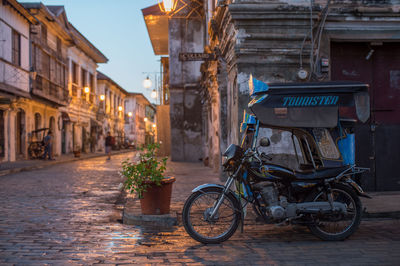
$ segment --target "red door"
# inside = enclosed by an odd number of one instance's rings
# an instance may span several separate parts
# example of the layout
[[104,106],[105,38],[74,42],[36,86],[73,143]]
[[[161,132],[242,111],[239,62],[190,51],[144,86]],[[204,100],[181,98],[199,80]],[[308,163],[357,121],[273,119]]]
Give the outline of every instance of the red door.
[[379,45],[371,45],[371,43],[331,42],[331,80],[352,80],[364,82],[370,84],[371,116],[369,123],[366,125],[358,125],[356,128],[356,160],[359,165],[371,168],[371,173],[363,176],[362,185],[371,190],[400,190],[400,176],[397,165],[400,164],[400,154],[398,151],[400,144],[400,43],[375,43]]

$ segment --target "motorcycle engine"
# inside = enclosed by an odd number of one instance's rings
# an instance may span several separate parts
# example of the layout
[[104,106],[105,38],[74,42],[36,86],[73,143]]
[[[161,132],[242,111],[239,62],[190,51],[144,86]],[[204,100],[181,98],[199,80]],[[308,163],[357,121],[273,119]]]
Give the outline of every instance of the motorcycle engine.
[[282,196],[280,201],[278,197],[278,192],[274,185],[271,183],[268,184],[262,187],[261,192],[262,197],[267,206],[267,211],[270,217],[271,217],[276,220],[282,219],[286,217],[286,211],[284,207],[286,207],[287,203],[286,198]]

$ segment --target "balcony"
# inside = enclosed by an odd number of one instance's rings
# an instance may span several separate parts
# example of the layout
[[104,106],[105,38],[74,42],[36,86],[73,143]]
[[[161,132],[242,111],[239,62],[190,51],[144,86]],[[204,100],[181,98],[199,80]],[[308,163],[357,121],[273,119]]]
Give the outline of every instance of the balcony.
[[32,94],[40,97],[57,104],[62,106],[66,106],[68,103],[68,90],[58,85],[39,75],[37,75],[36,80],[35,80],[33,85]]

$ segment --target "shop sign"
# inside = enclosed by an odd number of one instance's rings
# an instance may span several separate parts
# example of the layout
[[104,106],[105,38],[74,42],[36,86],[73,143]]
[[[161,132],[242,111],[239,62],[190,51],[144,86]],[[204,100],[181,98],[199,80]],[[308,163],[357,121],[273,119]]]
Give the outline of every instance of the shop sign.
[[180,53],[179,56],[179,60],[182,61],[213,61],[217,59],[217,58],[216,54],[212,53]]

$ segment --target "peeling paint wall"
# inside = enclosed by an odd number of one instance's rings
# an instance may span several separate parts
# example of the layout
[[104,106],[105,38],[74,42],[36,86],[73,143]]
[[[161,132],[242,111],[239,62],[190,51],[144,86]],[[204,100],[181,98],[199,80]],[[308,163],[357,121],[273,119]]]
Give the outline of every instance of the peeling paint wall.
[[202,107],[199,93],[200,87],[200,79],[201,75],[200,70],[201,61],[183,62],[179,61],[179,53],[196,52],[203,52],[204,42],[204,22],[198,19],[187,19],[171,18],[169,22],[169,45],[170,67],[170,107],[171,129],[171,158],[175,161],[198,161],[202,159]]
[[[335,41],[351,41],[366,40],[378,42],[383,41],[400,41],[400,17],[398,13],[400,9],[400,2],[396,0],[375,1],[353,0],[331,0],[326,22],[323,26],[321,40],[316,39],[312,48],[309,34],[311,25],[310,20],[310,4],[313,3],[312,18],[313,25],[318,27],[321,20],[321,12],[328,2],[327,0],[253,0],[234,0],[227,1],[228,5],[219,7],[214,14],[213,24],[209,31],[210,49],[218,48],[221,54],[220,62],[225,62],[218,65],[218,72],[226,74],[226,81],[218,79],[218,87],[220,98],[220,145],[228,145],[232,143],[238,143],[240,138],[239,127],[243,113],[249,101],[248,90],[248,80],[250,74],[265,82],[301,82],[308,81],[309,76],[304,80],[299,78],[298,72],[301,68],[311,73],[311,56],[312,50],[322,58],[330,59],[330,42]],[[296,164],[293,145],[290,134],[274,130],[267,130],[260,134],[271,138],[272,146],[268,153],[276,154],[277,160],[284,164],[291,166]],[[330,69],[321,70],[320,62],[315,60],[315,70],[312,79],[321,81],[330,80]],[[320,41],[319,50],[317,45]]]

